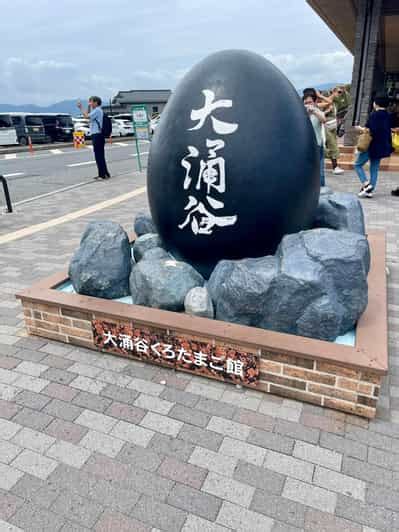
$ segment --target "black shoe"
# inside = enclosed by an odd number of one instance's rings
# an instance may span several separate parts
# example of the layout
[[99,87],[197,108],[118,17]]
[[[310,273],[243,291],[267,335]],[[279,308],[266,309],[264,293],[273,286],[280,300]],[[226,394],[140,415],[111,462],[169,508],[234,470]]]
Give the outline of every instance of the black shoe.
[[359,197],[365,197],[372,198],[373,196],[373,191],[374,189],[371,184],[365,184],[365,186],[363,186],[358,194]]
[[108,172],[105,177],[105,179],[107,179],[111,178],[111,176]]
[[394,196],[399,196],[399,187],[391,191],[391,195]]

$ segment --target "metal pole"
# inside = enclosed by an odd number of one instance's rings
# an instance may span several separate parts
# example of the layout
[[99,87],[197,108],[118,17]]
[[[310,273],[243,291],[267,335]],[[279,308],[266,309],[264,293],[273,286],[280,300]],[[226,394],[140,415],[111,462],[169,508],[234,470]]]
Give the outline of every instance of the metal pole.
[[8,212],[11,213],[13,212],[11,201],[9,193],[8,185],[6,180],[4,176],[0,176],[0,180],[2,183],[4,191],[5,198],[7,206]]

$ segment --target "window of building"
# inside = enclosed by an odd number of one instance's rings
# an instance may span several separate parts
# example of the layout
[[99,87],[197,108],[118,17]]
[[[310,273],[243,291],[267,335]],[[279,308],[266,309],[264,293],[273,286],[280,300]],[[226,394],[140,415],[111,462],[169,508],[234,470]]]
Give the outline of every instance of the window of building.
[[19,116],[12,116],[12,121],[13,125],[18,125],[22,124],[22,118]]
[[158,111],[158,106],[152,106],[152,113],[157,113]]

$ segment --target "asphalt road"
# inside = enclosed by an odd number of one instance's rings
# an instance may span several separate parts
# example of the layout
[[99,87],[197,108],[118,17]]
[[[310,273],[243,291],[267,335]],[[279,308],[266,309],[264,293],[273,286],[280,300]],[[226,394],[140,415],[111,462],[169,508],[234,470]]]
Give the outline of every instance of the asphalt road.
[[[15,206],[20,202],[34,201],[35,198],[44,194],[51,194],[69,187],[80,187],[92,182],[97,173],[97,169],[94,160],[94,156],[91,146],[77,150],[73,148],[53,148],[46,151],[39,151],[33,154],[27,153],[20,153],[0,155],[0,175],[6,176],[12,202]],[[106,144],[106,157],[109,169],[113,179],[117,180],[118,176],[124,175],[138,170],[138,163],[135,143],[114,141],[112,145]],[[141,141],[140,146],[140,151],[144,165],[146,165],[149,148],[149,142]],[[6,207],[2,188],[0,185],[0,209]]]

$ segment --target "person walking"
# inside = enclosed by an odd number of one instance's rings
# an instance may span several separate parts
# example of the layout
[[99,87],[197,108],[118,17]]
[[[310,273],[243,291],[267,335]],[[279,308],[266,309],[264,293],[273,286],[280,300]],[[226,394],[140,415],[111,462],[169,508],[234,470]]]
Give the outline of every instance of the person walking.
[[94,154],[98,170],[98,176],[94,179],[107,179],[111,177],[108,170],[105,158],[105,137],[103,133],[103,128],[104,114],[101,108],[102,101],[100,97],[96,96],[91,96],[89,100],[88,110],[84,112],[82,104],[79,100],[77,105],[84,117],[90,120],[90,131]]
[[[356,129],[363,132],[368,128],[372,138],[367,152],[360,152],[357,157],[355,164],[355,170],[362,184],[361,190],[358,194],[359,197],[363,197],[372,198],[377,184],[379,170],[381,159],[388,157],[392,154],[393,150],[392,145],[392,136],[391,134],[392,120],[390,115],[387,111],[388,99],[384,97],[376,97],[373,104],[373,111],[370,115],[364,129],[358,125]],[[370,160],[370,179],[368,179],[363,167]]]
[[324,114],[317,106],[317,97],[315,89],[309,89],[304,91],[303,98],[304,105],[307,111],[312,124],[320,154],[320,185],[325,187],[324,151],[325,139],[324,124],[326,121]]

